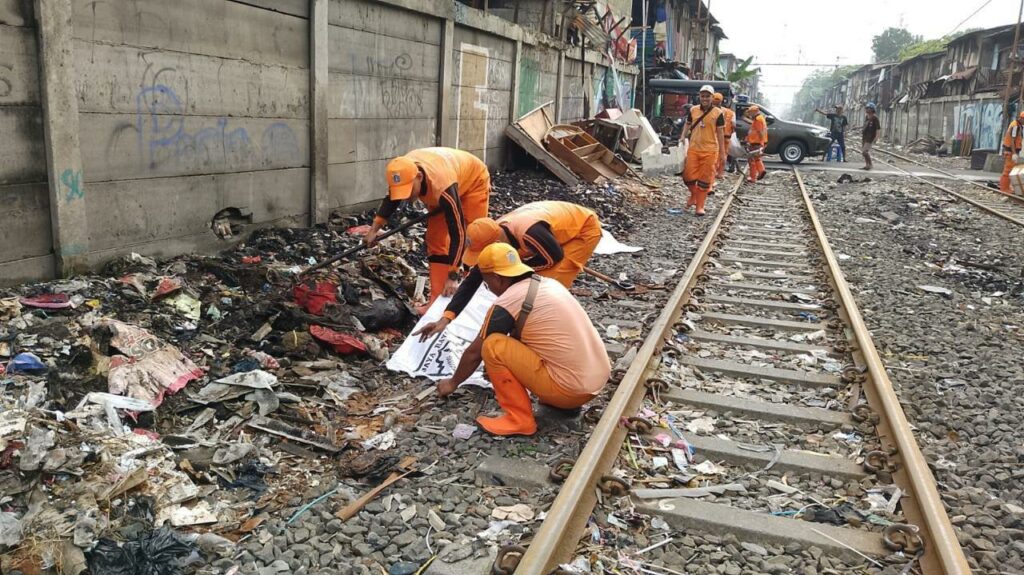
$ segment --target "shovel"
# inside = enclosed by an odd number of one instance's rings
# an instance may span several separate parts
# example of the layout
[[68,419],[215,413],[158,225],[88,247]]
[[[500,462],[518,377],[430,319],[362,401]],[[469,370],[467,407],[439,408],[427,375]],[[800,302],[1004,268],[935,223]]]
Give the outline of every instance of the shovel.
[[[300,272],[295,276],[298,279],[312,272],[329,266],[337,262],[347,258],[359,252],[368,247],[365,243],[360,242],[360,244],[324,261],[311,266]],[[377,236],[377,241],[383,240],[412,226],[425,220],[431,216],[441,212],[437,209],[408,219],[394,228],[384,233]]]
[[592,276],[615,286],[623,290],[634,290],[637,286],[628,280],[617,280],[607,275],[592,269],[588,267],[584,267],[584,272]]

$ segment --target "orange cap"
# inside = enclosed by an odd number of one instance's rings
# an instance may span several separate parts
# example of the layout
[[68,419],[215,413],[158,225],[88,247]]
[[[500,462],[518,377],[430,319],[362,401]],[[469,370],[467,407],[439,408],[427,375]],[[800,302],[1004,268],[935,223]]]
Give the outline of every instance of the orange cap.
[[493,218],[485,217],[473,221],[467,227],[467,248],[463,256],[463,263],[468,266],[476,265],[481,251],[488,246],[500,240],[501,234],[501,230],[497,223]]
[[712,99],[713,103],[717,104],[723,102],[724,98],[724,96],[720,93],[717,93],[717,92],[713,94]]
[[493,273],[505,277],[517,277],[533,271],[529,266],[523,264],[515,248],[505,243],[497,242],[489,245],[483,249],[479,255],[478,266],[482,273]]
[[411,197],[414,180],[418,174],[419,169],[413,161],[405,156],[400,156],[393,159],[387,164],[386,171],[386,177],[389,188],[389,196],[391,200],[403,200]]

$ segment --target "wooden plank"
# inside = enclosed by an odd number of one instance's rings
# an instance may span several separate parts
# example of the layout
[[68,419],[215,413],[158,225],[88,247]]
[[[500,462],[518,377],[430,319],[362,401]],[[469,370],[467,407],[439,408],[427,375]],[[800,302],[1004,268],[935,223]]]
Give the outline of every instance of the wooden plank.
[[526,133],[518,124],[508,125],[505,131],[506,135],[549,170],[561,181],[570,186],[575,186],[579,184],[577,176],[556,157],[551,154]]
[[697,358],[693,357],[682,357],[679,362],[708,373],[719,373],[743,379],[765,379],[785,383],[790,383],[812,387],[835,387],[842,384],[841,378],[837,376],[804,371],[755,366],[738,362]]
[[596,168],[579,157],[557,137],[549,136],[544,140],[548,150],[557,158],[571,169],[574,173],[587,182],[594,183],[600,180],[603,176]]
[[797,343],[786,340],[774,340],[770,339],[735,336],[697,330],[684,334],[692,340],[725,344],[731,346],[750,347],[795,353],[809,353],[813,351],[831,351],[825,347],[814,345]]

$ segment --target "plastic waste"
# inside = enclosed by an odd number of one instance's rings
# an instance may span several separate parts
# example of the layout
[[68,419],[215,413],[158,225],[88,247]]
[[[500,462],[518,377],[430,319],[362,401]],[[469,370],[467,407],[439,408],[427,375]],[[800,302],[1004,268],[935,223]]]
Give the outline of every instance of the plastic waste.
[[195,546],[168,527],[164,527],[142,535],[136,540],[121,543],[108,539],[100,539],[93,551],[88,554],[89,569],[93,573],[108,575],[180,575],[196,550]]
[[311,335],[315,338],[329,345],[336,352],[345,355],[357,353],[363,353],[367,351],[367,346],[360,340],[350,335],[344,334],[322,326],[316,325],[311,325],[309,329]]
[[6,367],[8,372],[12,373],[37,374],[45,373],[48,368],[39,357],[32,353],[28,352],[24,352],[14,356]]

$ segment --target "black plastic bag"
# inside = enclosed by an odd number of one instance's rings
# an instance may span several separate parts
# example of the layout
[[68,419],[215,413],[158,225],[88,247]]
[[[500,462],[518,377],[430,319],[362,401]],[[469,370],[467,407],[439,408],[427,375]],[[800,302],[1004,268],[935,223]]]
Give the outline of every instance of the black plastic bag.
[[88,564],[90,572],[94,575],[177,575],[182,573],[182,567],[195,552],[194,545],[180,538],[178,534],[166,526],[145,534],[136,540],[120,543],[107,539],[100,539],[93,551],[88,554]]

